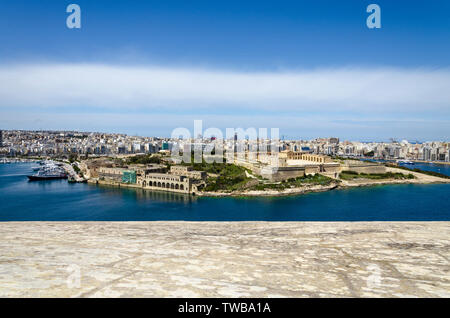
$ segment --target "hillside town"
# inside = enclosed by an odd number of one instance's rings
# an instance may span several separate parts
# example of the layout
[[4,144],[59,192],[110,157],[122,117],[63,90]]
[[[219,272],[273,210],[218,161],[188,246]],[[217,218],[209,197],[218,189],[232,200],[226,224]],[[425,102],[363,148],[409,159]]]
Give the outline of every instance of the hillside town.
[[[26,156],[36,156],[57,157],[74,155],[89,156],[102,156],[138,154],[153,154],[163,152],[170,152],[174,146],[184,150],[186,144],[193,146],[195,144],[205,149],[214,145],[220,145],[224,151],[228,151],[236,147],[236,138],[222,141],[213,137],[208,139],[202,138],[184,140],[159,137],[150,137],[130,136],[123,134],[114,134],[89,132],[61,131],[40,131],[4,130],[0,133],[0,155],[5,157]],[[400,141],[380,142],[342,141],[337,138],[319,138],[311,140],[277,140],[279,151],[307,152],[309,153],[333,156],[370,158],[388,160],[412,160],[438,162],[450,162],[450,141],[409,142],[405,140]],[[262,142],[249,140],[244,137],[238,139],[244,150],[251,150],[254,144]]]
[[87,182],[95,184],[198,195],[274,195],[302,193],[308,191],[324,191],[344,186],[356,186],[380,183],[449,182],[440,175],[429,176],[430,172],[422,173],[401,170],[399,163],[412,163],[416,161],[434,161],[449,162],[449,143],[440,142],[418,143],[413,144],[406,141],[386,143],[340,142],[339,138],[324,138],[307,141],[297,140],[252,140],[239,137],[237,132],[232,139],[224,140],[213,138],[180,139],[130,136],[120,134],[38,131],[2,131],[1,150],[4,162],[10,157],[22,160],[38,160],[44,166],[36,169],[38,173],[27,176],[31,180],[46,180],[56,178],[68,178],[70,182]]

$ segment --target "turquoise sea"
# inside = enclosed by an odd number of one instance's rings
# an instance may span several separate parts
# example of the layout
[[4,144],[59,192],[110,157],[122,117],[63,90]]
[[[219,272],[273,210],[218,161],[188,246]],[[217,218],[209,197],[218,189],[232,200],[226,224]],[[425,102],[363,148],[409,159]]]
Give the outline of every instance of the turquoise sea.
[[[65,180],[28,182],[26,175],[31,173],[33,164],[26,163],[0,164],[0,221],[140,221],[163,220],[212,221],[450,221],[450,184],[414,185],[397,185],[379,186],[340,190],[287,197],[267,198],[204,198],[161,192],[153,192],[131,189],[122,189],[85,184],[70,184]],[[450,166],[421,164],[414,167],[436,171],[450,175]]]

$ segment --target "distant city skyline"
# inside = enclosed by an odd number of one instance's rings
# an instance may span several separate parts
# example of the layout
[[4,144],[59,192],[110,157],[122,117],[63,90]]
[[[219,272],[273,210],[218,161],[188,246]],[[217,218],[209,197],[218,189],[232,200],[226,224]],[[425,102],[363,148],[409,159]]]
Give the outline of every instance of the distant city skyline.
[[[389,140],[375,140],[353,139],[346,139],[338,135],[332,136],[320,135],[309,138],[286,135],[281,134],[279,137],[279,141],[304,141],[308,142],[323,139],[332,139],[336,138],[341,142],[377,143],[400,143],[407,142],[410,144],[422,144],[435,142],[446,143],[450,143],[450,140],[442,139],[426,140],[397,138],[390,137]],[[35,133],[70,134],[82,134],[87,135],[92,134],[99,135],[97,134],[112,135],[122,135],[133,138],[133,137],[142,138],[154,138],[162,140],[191,139],[195,139],[193,135],[189,138],[172,138],[171,136],[159,135],[148,135],[132,134],[121,132],[86,130],[63,130],[41,129],[1,129],[0,132],[6,132],[6,133],[19,131],[24,133],[37,132]],[[203,134],[202,139],[205,140],[209,140],[218,139],[215,137],[205,137]],[[229,140],[234,138],[224,136],[224,140]],[[266,139],[271,139],[269,135]]]
[[[309,140],[314,138],[335,136],[344,140],[367,141],[387,141],[391,138],[413,141],[450,140],[450,58],[450,22],[447,16],[450,6],[449,1],[432,1],[420,3],[413,1],[250,1],[113,1],[0,1],[0,128],[5,129],[98,131],[132,135],[169,137],[173,129],[184,126],[192,131],[194,120],[201,119],[206,127],[280,128],[280,136]],[[71,3],[79,4],[82,11],[82,28],[78,30],[66,28],[66,6]],[[366,6],[376,2],[381,8],[382,28],[369,30],[366,25]]]

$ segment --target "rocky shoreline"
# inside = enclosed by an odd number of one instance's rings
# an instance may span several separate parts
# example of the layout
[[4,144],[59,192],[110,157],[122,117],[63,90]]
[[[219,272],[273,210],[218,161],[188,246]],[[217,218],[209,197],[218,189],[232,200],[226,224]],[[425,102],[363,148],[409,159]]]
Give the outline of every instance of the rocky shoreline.
[[[310,184],[301,187],[289,188],[282,190],[267,189],[265,190],[248,190],[227,192],[223,191],[212,192],[210,191],[199,191],[194,195],[201,197],[278,197],[299,195],[316,192],[324,192],[334,190],[345,189],[357,187],[362,187],[388,185],[397,184],[427,184],[450,183],[450,179],[447,179],[429,175],[413,171],[407,171],[397,168],[387,167],[387,172],[398,173],[406,173],[414,175],[414,179],[384,179],[379,180],[367,179],[363,179],[345,180],[335,179],[331,184],[327,185]],[[128,188],[143,189],[139,186],[134,184],[129,184],[104,180],[90,179],[87,183],[118,187]],[[148,190],[152,191],[156,190]]]
[[339,186],[336,182],[331,185],[325,186],[318,185],[303,187],[296,188],[286,189],[282,191],[272,190],[256,190],[246,191],[224,192],[204,192],[198,193],[198,196],[215,197],[224,197],[228,196],[239,197],[271,197],[284,196],[297,195],[309,193],[314,192],[323,192],[332,190],[338,188]]
[[[415,179],[391,179],[381,180],[359,179],[350,181],[342,180],[326,186],[318,185],[307,186],[303,187],[286,189],[282,191],[273,190],[251,191],[218,192],[204,192],[198,193],[198,196],[211,197],[274,197],[298,195],[315,192],[322,192],[341,189],[345,189],[357,187],[365,187],[382,185],[403,184],[429,184],[450,183],[450,179],[446,179],[411,171],[411,172],[415,177]],[[395,172],[405,173],[405,171],[397,168],[387,168],[388,171]]]

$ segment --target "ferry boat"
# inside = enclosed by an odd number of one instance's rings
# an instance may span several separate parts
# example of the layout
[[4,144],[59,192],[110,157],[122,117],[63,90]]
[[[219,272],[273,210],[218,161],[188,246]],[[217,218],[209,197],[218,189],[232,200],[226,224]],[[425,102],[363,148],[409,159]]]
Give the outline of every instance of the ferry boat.
[[67,177],[67,173],[62,168],[55,166],[48,166],[38,170],[35,174],[27,176],[30,181],[48,180],[61,179],[66,179]]

